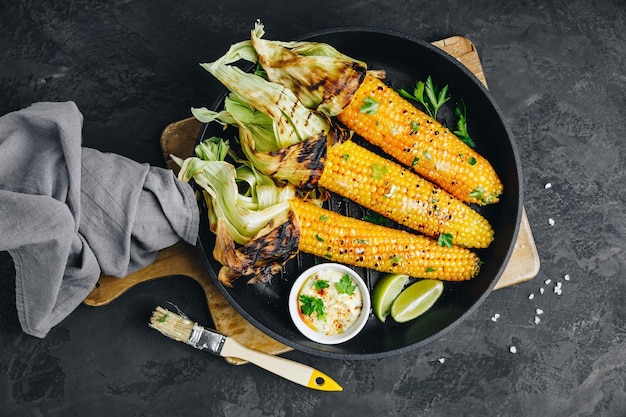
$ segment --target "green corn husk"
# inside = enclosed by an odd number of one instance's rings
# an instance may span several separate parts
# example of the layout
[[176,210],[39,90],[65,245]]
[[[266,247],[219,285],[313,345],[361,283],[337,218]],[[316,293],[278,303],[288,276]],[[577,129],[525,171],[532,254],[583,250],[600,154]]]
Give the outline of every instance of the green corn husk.
[[227,286],[235,286],[241,278],[248,283],[266,282],[282,268],[283,264],[297,254],[299,239],[299,227],[289,203],[295,196],[295,189],[292,185],[277,186],[272,179],[260,173],[252,167],[244,164],[236,167],[225,161],[229,148],[228,143],[218,138],[212,138],[204,141],[196,147],[196,154],[201,157],[191,157],[184,160],[172,155],[172,159],[180,166],[179,180],[189,182],[192,178],[202,189],[202,194],[206,203],[210,230],[217,235],[213,254],[215,259],[223,265],[217,277]]

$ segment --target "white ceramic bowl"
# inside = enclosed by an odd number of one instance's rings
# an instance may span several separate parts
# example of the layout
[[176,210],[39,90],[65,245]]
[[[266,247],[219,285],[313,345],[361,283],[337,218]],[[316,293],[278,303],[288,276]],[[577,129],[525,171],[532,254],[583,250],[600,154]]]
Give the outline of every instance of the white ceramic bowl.
[[[368,319],[371,306],[371,301],[368,288],[363,279],[353,270],[343,265],[334,263],[323,263],[310,268],[301,273],[294,282],[289,295],[289,310],[291,318],[298,330],[305,336],[311,340],[323,344],[338,344],[346,341],[357,335],[364,327]],[[349,328],[339,334],[328,335],[315,330],[304,322],[301,316],[299,298],[300,291],[307,280],[317,273],[324,273],[325,270],[336,271],[342,274],[348,274],[361,293],[362,307],[359,315]]]

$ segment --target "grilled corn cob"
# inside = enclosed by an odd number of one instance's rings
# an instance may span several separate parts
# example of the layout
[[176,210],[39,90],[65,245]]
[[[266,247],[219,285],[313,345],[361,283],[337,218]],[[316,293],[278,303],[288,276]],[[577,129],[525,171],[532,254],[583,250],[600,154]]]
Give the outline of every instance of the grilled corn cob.
[[494,238],[494,232],[488,221],[470,207],[440,188],[397,164],[382,157],[348,140],[340,144],[331,145],[328,149],[324,170],[319,180],[319,185],[399,223],[436,239],[445,234],[456,245],[474,248],[487,248]]
[[[213,255],[223,266],[217,277],[225,286],[238,286],[240,282],[255,283],[268,281],[299,251],[351,265],[368,268],[388,273],[401,273],[413,276],[450,280],[466,280],[475,276],[479,268],[479,257],[468,249],[455,246],[442,246],[431,238],[373,224],[335,213],[308,202],[295,198],[290,185],[278,186],[267,177],[254,171],[250,166],[242,165],[236,168],[223,160],[228,145],[221,139],[212,138],[202,143],[202,152],[195,150],[203,159],[191,156],[185,160],[172,156],[181,169],[177,177],[182,181],[194,180],[204,190],[203,194],[216,238]],[[260,227],[248,228],[248,223],[256,223]]]
[[[278,180],[290,181],[299,187],[312,188],[317,184],[397,222],[436,239],[446,234],[450,243],[471,248],[487,248],[493,239],[493,230],[485,218],[460,201],[453,198],[446,192],[398,165],[346,139],[350,134],[335,122],[325,119],[317,121],[317,128],[309,133],[300,126],[310,126],[312,112],[304,107],[295,97],[291,97],[288,108],[278,104],[279,100],[273,99],[274,93],[286,101],[288,89],[284,87],[279,94],[275,88],[264,88],[273,84],[251,74],[246,74],[234,67],[211,64],[208,67],[219,79],[228,78],[229,88],[236,89],[237,97],[231,97],[227,102],[228,120],[233,120],[239,125],[240,143],[247,158],[256,169]],[[300,137],[301,142],[269,152],[260,152],[255,149],[254,123],[258,123],[259,117],[257,113],[253,123],[245,122],[251,117],[246,113],[252,111],[250,107],[233,105],[237,99],[250,97],[265,111],[287,121],[282,124],[294,130],[289,136]],[[288,111],[295,108],[301,109],[287,118]],[[332,137],[326,150],[326,135]],[[311,133],[316,133],[315,137],[307,138]],[[300,147],[293,152],[294,145]],[[310,183],[303,184],[303,179]]]
[[[233,92],[226,101],[224,113],[207,112],[207,122],[228,114],[221,122],[238,124],[242,152],[255,169],[277,180],[291,182],[299,187],[313,188],[316,183],[399,223],[435,238],[445,238],[447,243],[468,247],[485,248],[493,241],[493,231],[486,219],[444,191],[398,165],[345,140],[347,130],[340,128],[336,122],[306,108],[290,88],[274,83],[225,63],[237,58],[228,54],[216,61],[202,65]],[[259,126],[284,126],[259,137]],[[294,141],[280,145],[280,137],[291,137]],[[293,153],[291,148],[299,142],[307,144]],[[326,150],[326,136],[332,137]],[[262,149],[257,140],[264,145]]]
[[461,141],[444,126],[418,109],[379,79],[368,74],[348,105],[337,117],[347,127],[403,164],[413,168],[416,172],[435,183],[463,201],[482,205],[496,202],[503,190],[503,186],[497,174],[487,160]]
[[300,224],[300,239],[298,245],[299,250],[336,262],[367,268],[386,273],[406,274],[410,276],[454,281],[469,280],[478,273],[480,261],[477,255],[468,249],[457,247],[444,247],[427,237],[368,223],[364,221],[341,215],[304,201],[295,199],[290,202]]

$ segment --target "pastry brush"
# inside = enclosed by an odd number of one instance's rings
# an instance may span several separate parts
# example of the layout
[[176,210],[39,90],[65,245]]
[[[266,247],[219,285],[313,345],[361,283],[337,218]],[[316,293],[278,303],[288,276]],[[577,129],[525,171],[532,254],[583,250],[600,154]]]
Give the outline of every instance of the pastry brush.
[[230,337],[225,336],[213,330],[205,328],[185,317],[159,306],[154,310],[148,327],[154,328],[169,338],[186,343],[200,350],[204,350],[219,356],[237,358],[245,360],[286,379],[309,388],[324,391],[342,391],[342,387],[330,377],[312,367],[287,359],[258,351],[245,347]]

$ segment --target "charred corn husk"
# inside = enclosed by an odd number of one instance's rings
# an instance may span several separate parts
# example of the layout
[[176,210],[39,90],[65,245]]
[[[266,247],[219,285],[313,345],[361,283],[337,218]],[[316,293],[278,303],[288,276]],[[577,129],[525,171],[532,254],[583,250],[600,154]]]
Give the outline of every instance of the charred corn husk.
[[222,218],[218,220],[216,230],[216,240],[213,252],[214,258],[223,265],[218,274],[218,280],[228,287],[236,287],[243,283],[252,284],[270,281],[273,276],[281,271],[287,261],[297,255],[300,236],[300,228],[292,210],[290,210],[286,219],[278,217],[269,221],[262,230],[244,245],[240,246],[236,245]]
[[286,86],[292,89],[305,106],[332,116],[340,112],[346,106],[364,78],[367,68],[365,63],[351,58],[341,53],[328,44],[316,42],[287,42],[267,40],[260,38],[264,35],[263,25],[258,21],[251,33],[251,45],[257,54],[257,58],[265,71],[268,79]]
[[341,215],[304,201],[295,199],[290,202],[300,224],[300,240],[298,246],[300,251],[312,254],[331,261],[367,268],[386,273],[406,274],[410,276],[455,281],[469,280],[479,272],[479,257],[468,249],[457,247],[443,247],[432,239],[402,231],[368,223],[364,221]]
[[503,190],[503,186],[496,172],[487,160],[461,141],[443,125],[418,109],[379,79],[368,74],[348,105],[337,117],[344,124],[366,140],[426,178],[437,184],[462,201],[484,205],[497,202]]
[[331,145],[328,149],[324,170],[319,180],[319,185],[399,223],[436,239],[446,234],[450,242],[460,246],[475,248],[487,248],[494,238],[493,229],[487,220],[471,208],[442,189],[399,165],[368,150],[349,140],[339,144]]
[[196,157],[181,158],[171,155],[173,161],[179,165],[178,180],[187,182],[193,180],[202,190],[202,196],[207,208],[206,213],[210,230],[216,235],[213,256],[222,266],[217,278],[226,286],[234,286],[244,282],[250,283],[267,282],[278,272],[286,262],[297,254],[299,238],[299,225],[288,200],[295,198],[295,188],[289,184],[277,186],[272,179],[258,172],[250,166],[243,163],[236,167],[225,159],[230,148],[229,143],[219,138],[214,137],[205,140],[195,148]]

